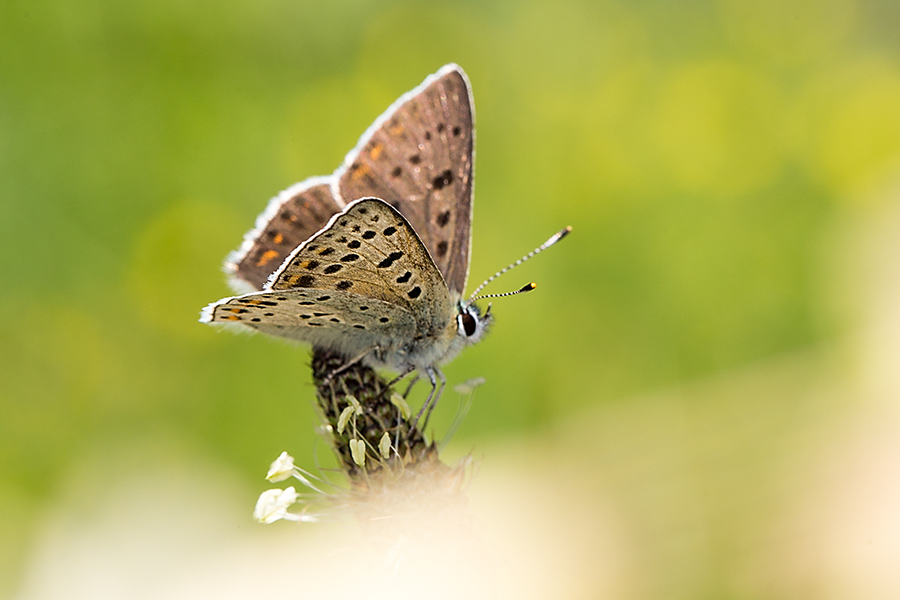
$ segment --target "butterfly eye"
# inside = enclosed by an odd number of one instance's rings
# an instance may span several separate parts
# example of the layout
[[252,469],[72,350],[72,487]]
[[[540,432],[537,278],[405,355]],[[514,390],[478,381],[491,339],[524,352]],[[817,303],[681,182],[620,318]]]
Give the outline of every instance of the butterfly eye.
[[471,337],[476,332],[477,324],[475,317],[470,312],[463,312],[458,317],[458,323],[460,327],[465,333],[467,337]]

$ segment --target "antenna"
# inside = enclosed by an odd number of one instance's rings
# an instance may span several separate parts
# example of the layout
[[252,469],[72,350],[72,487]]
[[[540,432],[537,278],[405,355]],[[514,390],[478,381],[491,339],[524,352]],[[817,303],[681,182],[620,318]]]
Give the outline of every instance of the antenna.
[[471,298],[469,302],[473,302],[481,299],[505,297],[527,292],[531,291],[536,288],[536,283],[532,282],[517,290],[505,293],[489,294]]
[[552,236],[547,241],[518,260],[497,272],[477,287],[470,297],[468,301],[470,303],[482,298],[509,296],[533,290],[536,286],[533,282],[516,291],[500,294],[495,294],[478,297],[475,296],[488,284],[501,275],[519,265],[563,239],[567,235],[572,231],[572,227],[568,226]]

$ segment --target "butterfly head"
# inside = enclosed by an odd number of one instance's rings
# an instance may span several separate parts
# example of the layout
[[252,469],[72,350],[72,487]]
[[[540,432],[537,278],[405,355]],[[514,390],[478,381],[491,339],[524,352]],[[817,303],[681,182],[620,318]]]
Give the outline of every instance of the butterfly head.
[[[540,246],[514,263],[499,271],[479,285],[468,300],[458,300],[456,304],[457,308],[456,323],[457,327],[456,340],[461,341],[463,346],[474,344],[482,338],[492,322],[491,305],[489,304],[483,315],[475,303],[479,299],[506,297],[532,291],[537,285],[533,282],[529,283],[517,290],[505,293],[481,295],[477,295],[486,285],[501,275],[561,240],[571,231],[571,227],[566,227],[553,236]],[[457,341],[457,351],[460,346]]]
[[457,304],[457,314],[456,318],[457,326],[457,338],[463,340],[466,345],[473,344],[477,342],[483,337],[491,323],[492,317],[489,304],[487,310],[482,314],[478,306],[471,302],[459,301]]

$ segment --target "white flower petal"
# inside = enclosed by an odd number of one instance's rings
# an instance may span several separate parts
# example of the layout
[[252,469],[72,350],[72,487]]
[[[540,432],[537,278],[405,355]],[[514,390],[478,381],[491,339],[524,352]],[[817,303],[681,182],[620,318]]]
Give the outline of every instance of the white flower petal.
[[454,386],[454,391],[463,395],[472,393],[478,387],[485,383],[485,378],[481,377],[477,377],[465,381]]
[[401,395],[396,393],[392,393],[390,398],[390,402],[400,410],[401,414],[404,419],[408,419],[410,415],[410,408],[406,401]]
[[283,518],[288,518],[293,520],[293,515],[288,514],[286,509],[296,502],[298,495],[294,487],[291,486],[283,490],[277,488],[273,489],[267,490],[261,494],[256,504],[254,511],[254,517],[259,523],[269,524],[274,522]]
[[352,459],[358,466],[363,467],[365,466],[366,452],[365,440],[350,440],[350,448]]
[[291,477],[294,473],[294,459],[286,452],[282,452],[282,454],[272,463],[266,476],[266,479],[272,482],[278,482],[283,481]]
[[389,435],[387,431],[385,431],[379,442],[379,450],[381,455],[384,459],[388,459],[390,456],[391,444],[391,440]]
[[351,416],[354,414],[355,410],[353,406],[347,406],[341,413],[338,420],[337,427],[338,434],[342,434]]

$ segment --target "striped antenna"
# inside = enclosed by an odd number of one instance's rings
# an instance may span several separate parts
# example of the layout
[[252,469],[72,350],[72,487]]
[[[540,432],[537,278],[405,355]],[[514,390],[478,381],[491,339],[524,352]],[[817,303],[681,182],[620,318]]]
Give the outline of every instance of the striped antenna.
[[479,300],[489,298],[497,298],[515,295],[531,291],[536,288],[536,283],[532,282],[517,290],[505,293],[489,294],[471,298],[469,302],[473,302]]
[[572,227],[568,226],[558,232],[541,245],[518,260],[499,271],[490,277],[477,287],[470,297],[468,303],[484,298],[508,296],[530,291],[536,287],[535,283],[531,283],[516,291],[500,294],[487,295],[478,297],[477,294],[487,285],[498,277],[521,264],[560,241],[572,231]]

